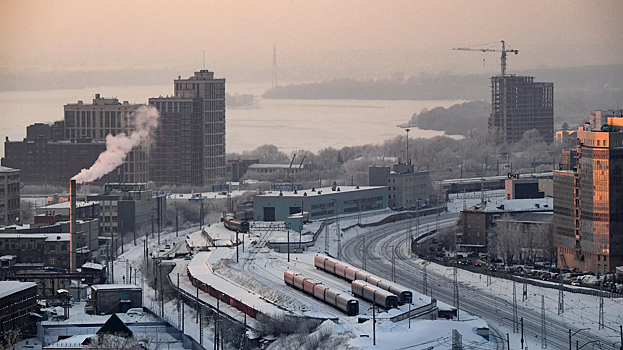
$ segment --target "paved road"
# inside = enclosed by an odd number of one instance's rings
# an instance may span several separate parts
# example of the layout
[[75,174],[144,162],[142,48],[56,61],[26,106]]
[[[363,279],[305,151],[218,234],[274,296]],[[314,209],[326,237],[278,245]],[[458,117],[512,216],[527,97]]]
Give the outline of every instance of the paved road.
[[[342,248],[342,260],[361,268],[363,257],[363,239],[365,235],[366,253],[366,270],[385,278],[392,279],[392,255],[395,255],[396,282],[411,288],[415,291],[422,292],[423,271],[422,264],[415,261],[409,257],[407,245],[407,233],[408,221],[403,221],[371,229],[369,233],[347,241]],[[484,319],[491,326],[504,325],[512,329],[512,305],[501,298],[475,289],[463,284],[459,283],[460,297],[460,309]],[[576,331],[578,327],[570,327],[563,323],[546,317],[546,336],[548,349],[569,349],[568,330]],[[427,276],[428,286],[433,289],[433,294],[435,298],[448,304],[453,304],[453,278],[451,274],[445,275],[428,270]],[[524,317],[524,334],[541,339],[541,311],[518,306],[518,317]],[[588,334],[581,332],[573,337],[573,342],[578,340],[580,345],[590,341],[599,341],[603,349],[616,349],[613,344],[615,340]],[[442,213],[439,220],[439,227],[452,225],[459,215],[454,213]],[[420,218],[420,226],[428,224],[431,229],[435,227],[435,216]],[[519,345],[510,344],[512,349],[518,349]]]

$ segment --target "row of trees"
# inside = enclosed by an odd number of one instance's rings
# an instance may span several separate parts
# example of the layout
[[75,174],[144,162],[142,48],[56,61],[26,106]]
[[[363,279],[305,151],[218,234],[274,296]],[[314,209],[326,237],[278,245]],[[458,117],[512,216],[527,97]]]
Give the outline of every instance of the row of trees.
[[[306,162],[313,162],[316,170],[297,175],[297,181],[317,181],[321,179],[334,180],[341,184],[368,185],[368,167],[374,165],[389,165],[395,162],[396,158],[403,162],[410,160],[418,170],[429,170],[433,180],[486,175],[496,175],[501,172],[499,166],[505,164],[515,172],[527,173],[552,170],[553,164],[559,162],[562,146],[546,143],[536,130],[527,131],[519,142],[512,144],[496,144],[494,135],[483,129],[473,129],[462,139],[454,139],[443,135],[427,139],[417,138],[409,140],[409,155],[406,154],[406,137],[398,136],[387,140],[381,144],[368,144],[360,146],[338,148],[328,147],[315,153],[308,150],[298,150],[287,154],[274,145],[264,145],[253,150],[240,153],[228,153],[228,159],[259,159],[261,163],[272,163],[289,164],[296,153],[294,168],[298,165],[297,161],[304,156]],[[279,179],[260,179],[284,181],[282,174]]]
[[539,257],[551,263],[554,259],[556,254],[556,249],[554,244],[553,229],[550,221],[533,224],[528,224],[512,219],[508,214],[503,217],[496,221],[494,229],[489,232],[487,239],[487,244],[489,252],[495,256],[503,260],[506,265],[509,265],[516,261],[522,263],[534,263]]

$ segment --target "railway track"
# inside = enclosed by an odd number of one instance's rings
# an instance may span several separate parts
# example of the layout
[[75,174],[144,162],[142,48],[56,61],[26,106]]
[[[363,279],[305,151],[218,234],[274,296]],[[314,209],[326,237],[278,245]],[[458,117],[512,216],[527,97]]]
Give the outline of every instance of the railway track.
[[[406,226],[398,223],[383,226],[378,229],[366,234],[366,245],[373,256],[366,259],[366,270],[386,278],[391,278],[391,259],[395,255],[396,282],[412,288],[418,292],[422,291],[423,270],[421,264],[410,258],[407,248]],[[482,318],[492,326],[512,326],[512,305],[503,299],[464,284],[459,283],[461,298],[460,309]],[[449,304],[453,304],[453,281],[450,273],[448,276],[429,270],[427,274],[428,285],[433,287],[434,298]],[[568,329],[575,331],[577,327],[571,327],[559,321],[546,317],[548,348],[559,349],[568,349]],[[541,318],[540,311],[518,305],[518,316],[524,318],[524,330],[525,334],[540,340],[541,328]],[[362,261],[362,236],[358,239],[351,239],[343,245],[342,253],[343,259],[353,265],[360,265]],[[597,335],[579,333],[572,338],[583,343],[594,341],[604,345],[613,343],[613,341]],[[452,224],[453,220],[444,218],[438,222],[440,227]],[[434,218],[425,218],[423,222],[434,223]]]

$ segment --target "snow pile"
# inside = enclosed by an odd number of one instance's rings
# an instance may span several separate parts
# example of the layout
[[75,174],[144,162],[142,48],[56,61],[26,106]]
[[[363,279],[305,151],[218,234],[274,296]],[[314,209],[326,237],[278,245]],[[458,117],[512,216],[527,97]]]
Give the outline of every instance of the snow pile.
[[235,270],[225,265],[222,260],[212,265],[214,273],[234,282],[261,295],[264,299],[274,303],[277,305],[292,311],[300,311],[307,310],[306,306],[291,297],[276,290],[268,287],[251,277],[241,272]]

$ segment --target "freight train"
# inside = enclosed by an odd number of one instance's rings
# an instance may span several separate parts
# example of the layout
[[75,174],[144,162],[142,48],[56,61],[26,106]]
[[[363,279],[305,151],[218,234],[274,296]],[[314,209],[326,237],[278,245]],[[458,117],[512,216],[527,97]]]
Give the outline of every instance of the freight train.
[[236,231],[242,233],[248,233],[249,231],[249,223],[248,221],[235,219],[234,217],[228,216],[226,217],[225,217],[223,221],[226,228],[232,231]]
[[190,269],[188,269],[187,274],[189,279],[194,287],[196,287],[206,293],[213,297],[218,299],[223,302],[237,309],[251,317],[256,319],[259,312],[253,306],[245,304],[244,302],[233,297],[227,294],[226,290],[220,290],[212,286],[208,285],[199,279],[192,275]]
[[284,281],[286,284],[311,295],[318,299],[322,300],[331,305],[344,312],[349,316],[353,316],[358,315],[359,307],[359,301],[349,295],[333,291],[318,282],[315,282],[298,274],[293,273],[289,271],[284,271]]
[[332,274],[343,278],[351,282],[357,280],[361,280],[398,296],[398,303],[402,305],[403,304],[412,303],[413,293],[408,289],[392,282],[383,280],[366,272],[366,271],[349,267],[339,261],[318,254],[314,259],[314,264],[316,268],[323,270]]
[[398,305],[398,300],[397,296],[389,292],[378,287],[361,280],[354,280],[351,284],[351,289],[353,294],[364,299],[374,303],[386,309],[396,308]]

